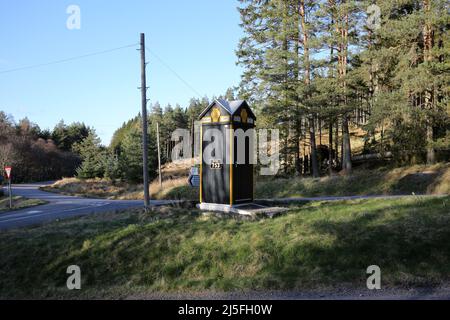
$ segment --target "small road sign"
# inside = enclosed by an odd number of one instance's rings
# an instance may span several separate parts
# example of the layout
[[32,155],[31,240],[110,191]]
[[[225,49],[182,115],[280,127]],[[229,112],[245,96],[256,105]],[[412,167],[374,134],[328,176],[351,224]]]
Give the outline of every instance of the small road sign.
[[188,179],[188,183],[193,187],[199,187],[200,185],[200,179],[198,167],[192,167],[190,170],[189,178]]
[[199,168],[197,167],[191,167],[190,171],[190,175],[199,175]]
[[11,175],[12,167],[8,166],[4,168],[4,169],[6,173],[7,178],[10,179]]

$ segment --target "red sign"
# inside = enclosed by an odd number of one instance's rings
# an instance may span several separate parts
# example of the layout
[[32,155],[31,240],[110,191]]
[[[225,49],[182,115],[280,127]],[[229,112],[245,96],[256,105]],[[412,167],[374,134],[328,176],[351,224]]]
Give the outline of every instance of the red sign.
[[12,167],[8,167],[10,166],[4,168],[8,179],[10,179]]

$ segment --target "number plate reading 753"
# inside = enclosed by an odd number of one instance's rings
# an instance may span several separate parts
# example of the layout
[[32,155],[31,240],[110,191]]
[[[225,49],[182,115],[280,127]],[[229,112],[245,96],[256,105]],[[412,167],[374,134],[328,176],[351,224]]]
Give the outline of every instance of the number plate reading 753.
[[223,166],[220,160],[212,160],[211,163],[211,169],[222,169]]

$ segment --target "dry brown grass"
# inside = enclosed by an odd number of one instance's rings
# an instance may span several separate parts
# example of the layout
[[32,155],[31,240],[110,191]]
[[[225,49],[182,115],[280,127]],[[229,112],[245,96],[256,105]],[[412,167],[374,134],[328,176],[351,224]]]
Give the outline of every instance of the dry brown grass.
[[318,179],[298,177],[290,178],[281,178],[267,179],[263,182],[258,183],[255,197],[265,198],[303,197],[324,196],[378,195],[400,195],[423,194],[435,195],[450,194],[450,163],[441,163],[431,166],[419,165],[395,168],[381,168],[369,170],[363,168],[355,169],[352,175],[348,176],[343,176],[323,177]]
[[[187,181],[187,177],[178,177],[180,178],[168,179],[162,181],[161,187],[157,179],[152,181],[150,185],[150,193],[152,198],[157,199],[167,199],[167,195],[174,189],[180,187],[186,186],[188,185]],[[138,185],[137,190],[135,191],[130,191],[119,196],[115,199],[127,200],[136,199],[143,199],[143,185]]]
[[[352,150],[352,153],[357,155],[363,152],[364,146],[365,145],[364,138],[366,135],[368,133],[361,128],[351,124],[349,128],[350,132],[350,142]],[[318,129],[316,132],[316,142],[319,144],[325,145],[328,146],[328,141],[329,137],[328,130],[322,130],[322,135],[319,134]],[[381,141],[381,132],[376,131],[375,136],[376,141]],[[342,139],[342,136],[340,134],[339,139]]]
[[42,190],[59,192],[65,194],[98,198],[118,199],[125,193],[131,193],[137,191],[139,186],[121,182],[113,184],[110,180],[102,179],[89,179],[85,180],[76,178],[65,178],[58,181],[52,185],[42,188]]
[[12,210],[17,210],[36,206],[46,204],[47,202],[42,200],[36,199],[29,199],[24,197],[18,196],[13,196],[12,201],[13,208],[11,210],[9,207],[9,198],[7,197],[1,197],[0,195],[0,213],[5,212]]
[[181,160],[165,164],[162,167],[163,179],[173,179],[181,177],[185,177],[187,178],[189,174],[189,169],[193,166],[194,166],[198,158],[191,158],[193,159]]
[[[122,200],[143,199],[143,184],[133,184],[122,182],[117,182],[113,183],[111,180],[103,179],[91,179],[65,178],[49,186],[42,188],[43,190],[78,196]],[[190,167],[193,166],[194,160],[190,159],[162,165],[162,185],[160,186],[158,177],[150,183],[150,191],[152,199],[198,199],[198,191],[194,188],[189,187],[187,181]]]
[[[143,184],[132,184],[120,182],[113,184],[110,180],[100,179],[89,179],[85,180],[76,178],[65,178],[58,181],[54,184],[50,186],[43,187],[43,191],[57,192],[69,195],[80,196],[94,198],[104,198],[118,200],[122,200],[143,199]],[[161,188],[158,180],[152,181],[150,185],[150,191],[152,199],[166,199],[169,194],[176,189],[182,187],[189,187],[187,181],[187,177],[179,177],[179,178],[163,180]]]
[[[258,181],[256,189],[256,198],[294,197],[359,195],[422,194],[450,194],[450,163],[441,163],[433,166],[419,165],[395,168],[382,168],[369,170],[364,168],[356,169],[351,176],[323,177],[319,179],[297,177],[286,179],[281,178],[265,179]],[[124,200],[143,199],[143,184],[131,184],[120,182],[114,184],[110,181],[102,179],[81,180],[76,178],[67,178],[57,182],[53,185],[44,189],[71,195]],[[188,185],[187,179],[191,161],[182,162],[169,164],[163,167],[163,179],[161,188],[158,179],[151,181],[150,190],[152,199],[175,199],[198,200],[198,188],[193,188]]]

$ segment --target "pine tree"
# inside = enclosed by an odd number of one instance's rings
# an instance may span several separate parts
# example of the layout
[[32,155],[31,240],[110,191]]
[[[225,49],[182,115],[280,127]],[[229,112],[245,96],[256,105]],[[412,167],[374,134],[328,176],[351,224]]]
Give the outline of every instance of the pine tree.
[[[293,165],[298,173],[300,145],[311,147],[312,173],[316,177],[320,168],[314,158],[323,159],[323,148],[315,152],[317,129],[321,142],[324,119],[328,124],[328,153],[329,173],[332,174],[332,164],[339,166],[338,154],[344,173],[352,173],[352,151],[350,143],[350,131],[357,128],[365,131],[363,152],[380,152],[393,151],[396,161],[426,161],[431,165],[437,158],[436,150],[448,148],[449,126],[448,91],[449,75],[448,58],[449,54],[448,11],[445,0],[409,0],[401,1],[379,0],[374,2],[381,10],[381,21],[376,28],[368,23],[366,10],[374,1],[338,0],[309,1],[305,0],[268,0],[262,1],[240,0],[241,25],[244,33],[237,50],[238,63],[244,68],[239,95],[252,101],[258,114],[258,126],[279,127],[281,131],[283,163],[286,174]],[[309,135],[309,143],[304,139]]]
[[104,153],[105,160],[104,158],[104,177],[111,180],[113,183],[118,179],[122,177],[122,175],[119,158],[118,155],[108,151]]
[[307,14],[307,7],[304,0],[299,0],[299,10],[301,30],[302,37],[301,41],[303,48],[303,58],[304,80],[306,94],[305,97],[305,101],[309,106],[308,124],[310,141],[312,173],[313,177],[319,177],[319,172],[318,159],[317,155],[315,123],[315,116],[314,107],[311,100],[311,92],[312,94],[311,85],[311,74],[310,51],[310,42],[309,40],[310,36],[311,28],[308,21]]
[[[120,167],[123,177],[126,181],[137,182],[142,182],[143,176],[142,141],[142,132],[140,126],[137,124],[130,128],[124,135],[121,145],[121,150],[119,158]],[[156,145],[155,140],[153,135],[149,134],[148,139],[149,143],[148,162],[148,167],[149,177],[152,178],[156,176],[157,160]]]
[[76,170],[78,178],[88,179],[90,178],[103,177],[104,173],[104,148],[101,146],[100,139],[97,135],[93,129],[88,135],[82,142],[74,144],[74,150],[79,153],[82,160],[80,167]]
[[413,0],[397,3],[385,0],[376,2],[382,9],[382,20],[381,27],[373,33],[366,51],[362,56],[370,68],[365,72],[369,74],[369,83],[372,104],[369,125],[372,131],[377,127],[381,127],[381,149],[387,148],[385,140],[390,140],[397,161],[417,162],[422,160],[422,153],[429,164],[435,163],[435,133],[440,132],[441,136],[449,122],[448,114],[444,106],[448,96],[443,89],[448,78],[445,74],[446,65],[444,57],[449,51],[439,39],[444,38],[448,16],[445,9],[445,1],[425,1]]

